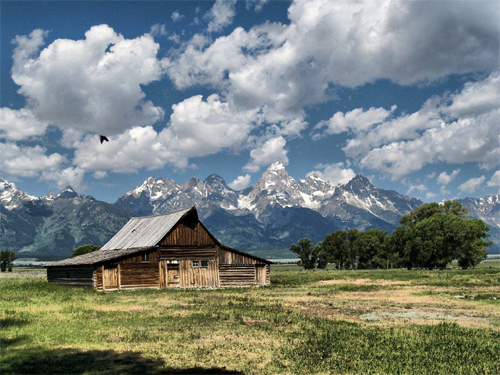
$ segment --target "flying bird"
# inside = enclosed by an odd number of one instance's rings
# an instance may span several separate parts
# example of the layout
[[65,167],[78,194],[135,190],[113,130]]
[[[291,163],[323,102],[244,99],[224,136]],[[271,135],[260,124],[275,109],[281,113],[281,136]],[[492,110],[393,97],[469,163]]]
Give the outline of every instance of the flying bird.
[[106,136],[100,135],[100,143],[102,144],[104,141],[109,142],[108,138]]

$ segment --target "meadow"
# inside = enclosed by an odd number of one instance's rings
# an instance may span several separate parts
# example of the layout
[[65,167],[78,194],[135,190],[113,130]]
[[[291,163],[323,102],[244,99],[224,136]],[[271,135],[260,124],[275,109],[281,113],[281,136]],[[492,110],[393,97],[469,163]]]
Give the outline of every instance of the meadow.
[[104,293],[86,289],[70,288],[47,283],[40,271],[18,270],[0,279],[1,302],[0,374],[118,374],[131,373],[206,374],[500,374],[500,261],[486,261],[475,269],[413,270],[305,271],[294,265],[276,265],[271,268],[271,287],[215,290],[139,290]]

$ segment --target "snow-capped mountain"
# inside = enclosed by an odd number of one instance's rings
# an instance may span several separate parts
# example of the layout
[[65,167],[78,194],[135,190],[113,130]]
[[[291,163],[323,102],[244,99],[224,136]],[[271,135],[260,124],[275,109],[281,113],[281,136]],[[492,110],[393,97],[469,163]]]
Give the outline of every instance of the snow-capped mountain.
[[[241,191],[236,191],[228,187],[223,178],[215,174],[209,176],[203,181],[194,177],[181,185],[170,179],[150,177],[141,184],[121,196],[115,204],[100,202],[89,196],[80,195],[69,186],[56,194],[51,193],[39,198],[28,195],[7,181],[0,180],[0,238],[3,246],[27,256],[34,256],[46,259],[59,259],[69,256],[74,247],[87,243],[102,245],[131,217],[158,214],[196,205],[204,224],[225,244],[248,251],[267,251],[258,253],[263,256],[271,257],[281,254],[300,238],[307,237],[316,242],[322,240],[326,234],[339,229],[357,228],[361,230],[376,228],[391,231],[396,227],[401,216],[422,204],[420,200],[402,195],[394,191],[380,189],[373,185],[365,175],[358,175],[346,184],[334,186],[315,173],[298,181],[291,177],[282,163],[275,163],[268,168],[254,185]],[[489,249],[497,253],[500,249],[500,195],[492,195],[484,198],[467,198],[459,201],[469,210],[469,216],[481,219],[491,227],[491,240],[496,244]]]
[[500,195],[498,194],[496,195],[492,195],[482,198],[467,198],[458,200],[469,212],[469,216],[477,218],[482,220],[486,223],[493,227],[500,228]]
[[297,181],[289,175],[283,163],[278,162],[271,165],[253,186],[238,192],[229,188],[222,177],[212,174],[203,181],[193,178],[180,187],[177,185],[163,193],[164,179],[148,179],[141,185],[123,195],[115,204],[130,209],[138,215],[161,213],[196,205],[203,217],[216,206],[238,216],[251,214],[259,223],[268,224],[276,212],[285,208],[303,208],[318,212],[325,218],[334,218],[340,226],[349,227],[353,226],[363,229],[382,223],[382,228],[390,228],[396,224],[401,216],[422,204],[420,200],[404,196],[394,191],[388,191],[376,188],[364,175],[359,175],[347,184],[334,186],[314,173],[304,179]]
[[9,182],[2,179],[0,179],[0,204],[4,206],[8,210],[12,210],[23,205],[25,203],[37,199],[36,197],[30,195],[25,193],[16,187],[14,183]]

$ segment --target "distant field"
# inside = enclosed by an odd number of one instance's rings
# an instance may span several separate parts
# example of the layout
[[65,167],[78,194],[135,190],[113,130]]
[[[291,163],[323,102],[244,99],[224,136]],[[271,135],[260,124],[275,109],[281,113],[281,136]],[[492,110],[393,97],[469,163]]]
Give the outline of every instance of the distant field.
[[449,269],[444,271],[404,270],[340,271],[304,271],[294,265],[277,265],[272,267],[272,286],[267,288],[212,290],[143,290],[103,293],[48,284],[43,277],[43,270],[18,270],[0,277],[1,302],[0,373],[103,374],[143,373],[298,374],[500,374],[500,261],[487,261],[474,270]]

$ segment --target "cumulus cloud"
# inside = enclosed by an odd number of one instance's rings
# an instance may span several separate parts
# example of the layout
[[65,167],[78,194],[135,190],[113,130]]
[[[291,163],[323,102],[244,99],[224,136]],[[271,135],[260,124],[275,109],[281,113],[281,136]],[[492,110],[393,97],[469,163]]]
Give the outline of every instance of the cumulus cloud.
[[345,167],[344,163],[340,162],[339,163],[327,164],[319,164],[315,166],[316,170],[310,172],[306,175],[309,176],[315,174],[330,182],[330,183],[334,185],[341,184],[345,184],[351,180],[356,176],[355,172],[351,169]]
[[476,192],[483,183],[485,181],[485,177],[483,174],[483,176],[476,178],[472,178],[469,180],[460,185],[458,188],[460,191],[468,193],[472,193]]
[[500,170],[497,170],[490,179],[487,184],[488,187],[500,187]]
[[208,155],[216,153],[225,148],[237,148],[246,140],[252,127],[252,122],[256,114],[256,111],[243,111],[233,108],[231,104],[220,100],[219,96],[214,94],[209,96],[205,102],[199,94],[172,106],[173,112],[170,118],[170,124],[163,132],[163,137],[169,141],[169,147],[175,150],[181,155],[188,157],[195,157]]
[[41,146],[30,147],[19,146],[13,143],[0,143],[0,155],[3,155],[0,159],[0,171],[9,177],[25,177],[34,178],[39,177],[41,172],[54,172],[60,169],[61,165],[66,161],[65,157],[57,153],[46,156],[47,150]]
[[424,185],[423,184],[415,185],[410,184],[410,186],[407,191],[406,194],[408,195],[414,191],[417,190],[421,192],[423,192],[427,190],[427,187]]
[[243,169],[250,172],[257,172],[260,168],[260,167],[269,165],[277,161],[282,161],[286,166],[288,163],[287,151],[285,148],[286,144],[286,140],[281,136],[269,139],[258,146],[249,153],[252,159]]
[[207,32],[218,32],[222,30],[227,26],[231,24],[235,15],[235,8],[236,0],[216,0],[213,6],[205,15],[205,17],[208,21]]
[[[500,74],[493,73],[484,80],[466,84],[461,92],[429,99],[419,111],[388,119],[371,127],[356,126],[348,128],[352,133],[343,149],[347,157],[354,159],[363,167],[388,173],[397,177],[417,171],[427,164],[442,162],[450,164],[476,162],[483,168],[490,169],[498,165],[500,158],[499,138],[491,134],[498,134],[498,121],[500,114],[500,93],[498,89],[500,82]],[[473,100],[474,104],[467,108],[465,102],[472,91],[478,96]],[[443,184],[448,177],[442,175],[440,179]],[[345,118],[343,113],[334,116]],[[473,110],[478,108],[482,109],[477,113]],[[477,98],[483,98],[483,103]]]
[[250,173],[245,175],[242,175],[237,177],[235,180],[228,184],[229,187],[235,190],[239,191],[244,189],[250,185],[251,177]]
[[346,113],[340,112],[335,113],[328,121],[322,121],[316,125],[315,129],[323,133],[317,133],[312,137],[317,139],[322,135],[329,135],[338,134],[349,131],[353,131],[357,132],[362,131],[367,131],[375,125],[378,124],[387,119],[397,107],[394,104],[389,111],[382,108],[370,108],[367,110],[363,110],[362,108],[358,108]]
[[157,23],[150,27],[150,34],[155,37],[156,36],[164,36],[168,34],[166,29],[166,25],[165,24],[161,24]]
[[166,64],[169,76],[179,88],[202,84],[207,84],[223,89],[237,104],[251,106],[268,106],[281,115],[289,116],[293,113],[300,113],[306,106],[327,100],[327,89],[333,85],[355,87],[381,79],[388,79],[401,84],[412,84],[436,80],[449,75],[496,69],[498,65],[499,6],[494,2],[484,2],[479,6],[473,2],[428,2],[393,0],[378,2],[340,2],[316,0],[296,0],[288,10],[290,24],[267,23],[245,30],[237,27],[231,34],[213,40],[197,35],[184,45]]
[[48,122],[38,120],[30,110],[25,108],[16,110],[5,107],[0,109],[0,138],[17,141],[27,139],[36,136],[43,135],[48,125]]
[[74,143],[75,151],[74,164],[85,170],[92,171],[111,171],[123,173],[136,171],[141,168],[155,169],[163,167],[168,163],[180,168],[186,168],[190,158],[206,156],[217,153],[223,149],[238,149],[245,146],[249,133],[252,129],[255,112],[251,111],[238,112],[233,110],[230,104],[221,101],[217,95],[211,95],[205,101],[200,94],[189,98],[172,106],[173,112],[167,127],[159,132],[155,131],[151,126],[143,127],[136,127],[116,136],[110,138],[110,142],[102,145],[98,142],[96,136],[88,136],[81,142]]
[[173,22],[177,22],[181,20],[181,19],[185,17],[185,16],[180,14],[178,11],[174,11],[171,15],[171,19]]
[[452,172],[453,173],[448,174],[444,171],[440,173],[437,179],[438,184],[439,184],[444,187],[445,186],[455,179],[460,172],[460,169],[457,169]]
[[69,185],[78,191],[82,191],[85,187],[83,183],[83,179],[85,174],[85,171],[79,168],[67,167],[67,168],[55,170],[49,170],[43,171],[41,175],[41,179],[47,181],[56,183],[58,188],[61,189]]
[[12,78],[16,84],[20,86],[18,92],[25,96],[28,107],[40,121],[48,121],[63,129],[74,129],[108,135],[118,134],[131,127],[153,124],[163,117],[163,110],[147,100],[141,86],[160,79],[162,72],[160,61],[156,57],[160,47],[149,33],[134,39],[127,39],[107,25],[92,26],[85,34],[85,39],[81,40],[57,39],[40,51],[46,32],[41,30],[34,30],[29,37],[19,35],[15,40],[16,46],[13,56]]

